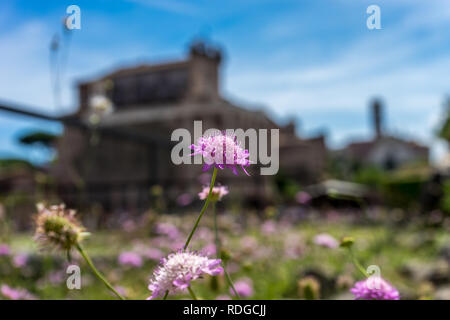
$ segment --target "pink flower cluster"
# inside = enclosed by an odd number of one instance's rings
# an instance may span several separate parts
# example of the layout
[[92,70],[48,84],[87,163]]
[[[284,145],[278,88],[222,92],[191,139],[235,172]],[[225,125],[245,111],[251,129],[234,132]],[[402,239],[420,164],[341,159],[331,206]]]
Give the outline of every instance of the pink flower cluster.
[[237,136],[232,135],[228,135],[224,132],[220,133],[217,133],[213,135],[200,137],[197,142],[197,144],[192,144],[190,148],[194,151],[191,155],[201,154],[205,162],[203,170],[206,171],[213,167],[220,169],[230,168],[236,176],[238,174],[237,167],[240,166],[245,173],[249,175],[245,168],[250,165],[249,155],[249,151],[243,148],[237,140]]
[[355,295],[355,300],[400,300],[400,295],[398,290],[385,280],[380,277],[372,276],[365,280],[357,282],[354,286],[350,291]]
[[153,299],[159,296],[164,295],[166,291],[170,291],[172,293],[182,291],[189,287],[191,281],[200,278],[203,274],[218,275],[223,272],[220,259],[211,259],[198,253],[187,251],[180,251],[171,254],[166,258],[162,259],[161,264],[155,271],[148,287],[152,294],[148,299]]
[[8,299],[13,300],[34,300],[37,298],[32,294],[24,289],[17,289],[7,286],[9,285],[3,284],[0,288],[0,292],[2,296]]
[[[229,193],[228,188],[225,186],[214,186],[212,190],[211,200],[214,201],[220,201],[223,197]],[[210,187],[206,185],[198,195],[200,200],[205,200],[208,196]]]

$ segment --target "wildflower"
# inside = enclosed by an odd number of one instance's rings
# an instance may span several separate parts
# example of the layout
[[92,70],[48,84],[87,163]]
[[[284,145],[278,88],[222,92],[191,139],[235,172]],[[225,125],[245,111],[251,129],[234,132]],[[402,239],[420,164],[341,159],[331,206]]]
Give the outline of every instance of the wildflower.
[[9,256],[11,253],[10,247],[8,245],[4,244],[0,244],[0,256]]
[[21,268],[25,266],[27,264],[28,260],[28,255],[24,253],[22,253],[14,256],[13,261],[13,265],[17,268]]
[[349,291],[355,295],[355,299],[358,300],[362,299],[365,300],[399,300],[400,296],[398,290],[385,280],[379,276],[372,276],[362,281],[356,282],[354,287]]
[[66,210],[64,204],[53,206],[47,208],[42,204],[37,204],[38,213],[35,218],[36,226],[35,239],[43,246],[51,246],[57,249],[69,251],[88,235],[84,228],[75,217],[75,210]]
[[143,264],[143,262],[141,256],[136,253],[132,252],[124,252],[119,255],[118,260],[119,264],[125,266],[137,267],[141,267]]
[[180,233],[177,227],[174,225],[170,223],[157,223],[155,227],[155,232],[160,235],[164,235],[168,237],[173,240],[177,239],[180,235]]
[[206,171],[213,167],[220,169],[230,168],[236,176],[238,174],[237,167],[240,166],[245,173],[249,175],[245,168],[250,165],[249,154],[248,150],[242,148],[235,135],[229,135],[224,132],[222,133],[218,133],[208,136],[200,137],[197,142],[197,144],[192,144],[190,148],[194,151],[192,155],[201,154],[205,161],[203,171]]
[[0,292],[2,296],[6,298],[12,300],[32,300],[36,299],[36,297],[24,289],[16,289],[12,288],[7,285],[3,284],[0,288]]
[[216,297],[216,300],[232,300],[230,296],[226,295],[220,295]]
[[188,193],[184,193],[180,195],[179,195],[176,199],[177,204],[181,206],[186,206],[192,203],[193,199],[193,197]]
[[314,237],[314,243],[317,245],[328,248],[333,249],[338,247],[339,245],[338,241],[332,236],[328,234],[324,233],[320,234],[319,234]]
[[[229,193],[228,188],[225,186],[216,186],[214,187],[213,187],[210,201],[215,202],[220,201],[223,197]],[[210,187],[206,185],[198,195],[200,199],[201,200],[205,200],[208,196]]]
[[308,203],[313,198],[308,193],[301,191],[296,194],[296,201],[301,204],[304,205]]
[[266,220],[261,226],[261,232],[265,235],[270,235],[276,233],[277,229],[277,227],[276,223],[272,220]]
[[160,265],[155,271],[148,287],[152,294],[148,299],[153,299],[161,295],[164,295],[166,291],[175,292],[179,292],[189,287],[191,281],[201,277],[203,274],[216,275],[221,274],[223,271],[220,259],[211,259],[198,253],[186,251],[180,251],[170,254],[167,258],[163,258]]
[[[234,286],[239,296],[244,297],[249,297],[253,295],[253,289],[252,280],[248,278],[241,278],[234,283]],[[230,287],[230,292],[233,296],[234,295],[234,291]]]
[[144,257],[150,260],[154,260],[159,261],[164,255],[162,251],[156,248],[147,248],[143,253]]

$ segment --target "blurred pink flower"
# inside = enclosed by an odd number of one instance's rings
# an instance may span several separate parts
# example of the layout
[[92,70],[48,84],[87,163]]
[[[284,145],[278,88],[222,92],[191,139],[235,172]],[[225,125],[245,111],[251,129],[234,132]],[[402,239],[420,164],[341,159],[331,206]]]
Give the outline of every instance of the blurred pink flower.
[[226,295],[220,295],[216,297],[216,300],[232,300],[230,296]]
[[3,284],[0,288],[0,293],[6,298],[12,300],[33,300],[37,298],[25,289],[16,289],[12,288],[7,285]]
[[303,191],[301,191],[296,194],[296,201],[301,204],[304,205],[308,203],[311,199],[311,195]]
[[136,267],[140,267],[144,264],[143,263],[141,256],[136,253],[132,252],[124,252],[119,255],[118,260],[119,264],[125,266]]
[[11,253],[10,247],[6,244],[0,244],[0,256],[9,256]]
[[174,225],[170,223],[163,223],[161,222],[156,224],[155,230],[157,234],[164,235],[172,239],[175,239],[179,237],[180,235],[178,228]]
[[[239,296],[244,297],[249,297],[253,295],[253,283],[251,279],[249,278],[241,278],[234,283],[234,286]],[[234,291],[230,287],[230,292],[233,296],[234,295]]]
[[143,256],[148,259],[159,261],[164,255],[164,253],[160,250],[156,248],[149,248],[145,250],[144,249]]
[[212,256],[216,255],[216,248],[215,244],[211,243],[209,244],[207,244],[201,251],[206,254],[204,255]]
[[192,203],[193,199],[192,195],[191,195],[188,193],[184,193],[180,195],[179,195],[176,200],[177,204],[181,206],[186,206]]
[[22,254],[18,254],[13,257],[13,265],[18,268],[22,268],[23,267],[27,264],[28,260],[28,255],[24,253],[20,253]]
[[277,228],[277,224],[272,220],[266,220],[261,226],[261,232],[266,235],[274,234],[276,232]]
[[315,244],[320,246],[333,249],[338,247],[339,245],[338,241],[332,236],[328,234],[324,233],[323,233],[315,236],[313,241],[314,241]]
[[[212,190],[211,201],[220,201],[223,197],[229,193],[228,188],[225,186],[214,186]],[[209,193],[210,186],[204,186],[202,190],[198,195],[200,199],[200,200],[204,200],[208,197]]]

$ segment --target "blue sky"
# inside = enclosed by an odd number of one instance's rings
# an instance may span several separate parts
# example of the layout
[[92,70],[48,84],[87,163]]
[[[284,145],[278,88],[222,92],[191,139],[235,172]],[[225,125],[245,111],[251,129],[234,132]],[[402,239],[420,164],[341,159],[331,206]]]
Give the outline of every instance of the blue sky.
[[[75,85],[77,80],[97,75],[119,65],[184,58],[188,43],[196,36],[203,36],[225,48],[226,58],[223,70],[223,91],[225,96],[250,108],[264,108],[281,122],[291,117],[298,119],[300,135],[308,136],[323,131],[327,133],[330,147],[339,147],[354,138],[370,138],[371,130],[368,115],[368,103],[373,96],[382,97],[386,104],[387,127],[391,132],[432,145],[435,155],[442,151],[442,145],[435,140],[432,132],[441,122],[444,99],[450,92],[450,2],[438,0],[370,0],[312,0],[308,1],[292,0],[231,0],[225,1],[205,0],[51,1],[16,1],[2,0],[0,6],[0,100],[29,105],[43,112],[68,112],[76,108],[77,100]],[[55,110],[50,79],[49,58],[49,44],[54,34],[61,31],[61,21],[67,6],[77,4],[81,9],[82,29],[73,31],[70,44],[66,70],[63,76],[62,109]],[[0,112],[0,157],[13,156],[29,157],[25,150],[15,143],[15,138],[22,132],[36,128],[44,128],[57,132],[61,129],[58,125],[14,117]],[[366,8],[371,4],[377,4],[381,9],[381,30],[368,30],[366,26]]]

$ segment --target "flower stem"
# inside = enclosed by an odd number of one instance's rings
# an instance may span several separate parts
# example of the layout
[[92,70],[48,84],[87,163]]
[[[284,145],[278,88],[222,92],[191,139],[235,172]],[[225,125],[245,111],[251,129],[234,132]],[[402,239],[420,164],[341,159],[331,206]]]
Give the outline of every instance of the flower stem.
[[[215,239],[216,249],[216,254],[218,259],[221,259],[221,249],[219,236],[218,231],[217,215],[216,208],[216,202],[213,201],[212,203],[214,222]],[[224,271],[225,277],[229,285],[232,289],[236,297],[240,300],[240,296],[235,288],[230,276],[229,275],[226,270],[225,262],[224,264],[222,261],[222,266]]]
[[191,239],[195,232],[201,219],[207,208],[209,204],[215,182],[215,181],[217,174],[217,168],[214,168],[213,174],[211,182],[208,196],[200,213],[197,219],[193,228],[190,233],[186,242],[184,246],[184,250],[186,250],[191,240]]
[[166,300],[168,296],[169,292],[169,290],[166,290],[165,294],[164,295],[163,300]]
[[194,300],[198,300],[195,294],[191,288],[192,287],[189,287],[187,288],[190,294],[193,299]]
[[225,264],[223,264],[223,268],[225,276],[229,285],[232,289],[235,295],[238,300],[241,300],[241,298],[239,294],[235,288],[230,276],[226,270],[225,268]]
[[85,260],[94,273],[105,285],[109,290],[113,292],[116,296],[122,300],[126,299],[118,293],[113,287],[99,271],[97,270],[89,256],[87,254],[79,243],[77,243],[76,246],[77,249]]
[[212,205],[214,221],[215,240],[216,251],[216,255],[219,260],[221,257],[221,252],[220,241],[218,231],[217,215],[216,208],[216,202],[214,201],[213,200]]
[[369,277],[369,276],[363,267],[359,262],[356,257],[352,248],[353,247],[349,247],[348,249],[353,263],[358,270],[367,278]]

